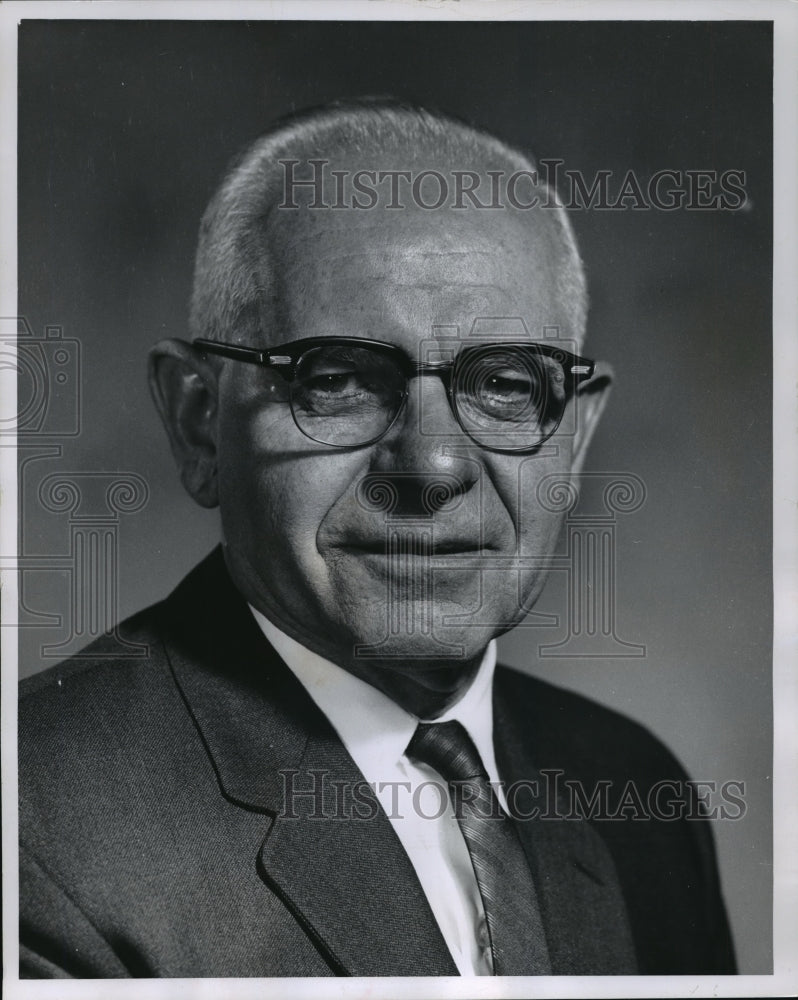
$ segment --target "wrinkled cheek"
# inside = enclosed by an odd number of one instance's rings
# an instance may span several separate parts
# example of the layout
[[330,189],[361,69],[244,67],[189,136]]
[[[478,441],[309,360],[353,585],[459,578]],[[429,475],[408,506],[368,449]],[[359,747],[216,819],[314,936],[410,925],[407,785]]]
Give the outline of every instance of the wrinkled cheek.
[[553,560],[556,556],[563,524],[576,499],[569,474],[558,461],[546,461],[532,458],[519,469],[518,510],[517,516],[518,534],[519,589],[522,606],[527,612],[531,609],[542,591]]
[[257,533],[258,560],[267,577],[272,576],[270,586],[281,593],[284,601],[294,602],[296,611],[315,618],[320,625],[336,616],[338,606],[346,596],[347,578],[337,576],[327,554],[319,548],[320,527],[338,502],[348,480],[334,462],[317,460],[309,455],[276,462],[265,457],[253,472],[249,502],[257,512],[251,528]]
[[548,560],[556,550],[564,519],[564,514],[543,510],[538,505],[534,512],[530,511],[525,521],[521,524],[518,541],[518,554],[525,564],[533,566],[546,566]]
[[516,554],[528,568],[550,555],[555,548],[563,520],[576,501],[576,492],[572,484],[568,464],[568,455],[561,448],[560,453],[524,456],[503,462],[497,461],[492,478],[502,503],[510,518],[515,534]]

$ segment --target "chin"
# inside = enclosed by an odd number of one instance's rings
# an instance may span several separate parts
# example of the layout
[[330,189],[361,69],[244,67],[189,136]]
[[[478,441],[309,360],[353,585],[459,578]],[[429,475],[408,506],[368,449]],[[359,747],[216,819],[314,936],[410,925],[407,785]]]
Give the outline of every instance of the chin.
[[435,661],[470,661],[482,655],[486,646],[497,630],[491,626],[461,624],[445,624],[450,617],[468,615],[470,610],[455,602],[403,601],[388,605],[383,598],[360,609],[360,613],[354,620],[354,629],[350,625],[353,653],[355,659],[418,660],[420,670],[425,662],[430,668]]

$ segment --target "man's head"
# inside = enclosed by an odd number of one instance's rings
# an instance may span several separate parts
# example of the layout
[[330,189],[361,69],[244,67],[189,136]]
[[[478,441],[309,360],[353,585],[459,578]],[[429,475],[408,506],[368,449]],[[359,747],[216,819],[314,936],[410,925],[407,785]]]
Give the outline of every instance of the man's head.
[[[300,642],[357,673],[424,715],[454,699],[491,637],[515,625],[538,598],[562,516],[539,502],[537,486],[547,476],[567,476],[581,461],[607,391],[606,375],[568,385],[551,353],[578,350],[585,332],[586,298],[583,271],[567,218],[550,191],[535,181],[533,162],[495,139],[442,116],[384,101],[335,106],[288,121],[255,143],[232,169],[206,211],[200,235],[191,317],[193,337],[263,350],[317,338],[297,370],[282,359],[269,368],[172,340],[157,346],[152,357],[152,386],[187,488],[198,503],[220,506],[228,567],[247,600]],[[395,349],[371,355],[340,338],[367,338]],[[508,393],[538,393],[528,406],[509,406]],[[462,356],[456,376],[435,366]],[[543,409],[563,417],[546,430]]]

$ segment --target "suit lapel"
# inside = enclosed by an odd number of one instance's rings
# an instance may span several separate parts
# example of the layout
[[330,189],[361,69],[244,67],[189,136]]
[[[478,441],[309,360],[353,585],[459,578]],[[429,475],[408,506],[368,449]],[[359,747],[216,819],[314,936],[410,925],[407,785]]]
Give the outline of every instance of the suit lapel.
[[546,799],[546,778],[535,769],[533,762],[532,734],[525,725],[522,708],[503,693],[499,681],[494,694],[494,740],[499,771],[507,786],[522,782],[538,788],[538,794],[517,803],[525,815],[537,807],[540,815],[516,824],[535,879],[554,975],[594,975],[635,974],[636,963],[626,908],[613,862],[603,841],[586,820],[565,818],[566,808]]
[[319,786],[319,777],[323,775],[325,796],[324,818],[319,819],[318,798],[295,797],[288,815],[277,818],[263,846],[261,857],[264,878],[325,945],[337,968],[355,976],[457,975],[457,970],[445,944],[411,864],[394,831],[372,794],[355,802],[351,793],[357,785],[364,786],[364,779],[333,732],[312,736],[296,778],[296,787]]
[[267,814],[271,820],[257,860],[258,872],[265,883],[282,899],[338,974],[362,976],[391,975],[457,975],[457,971],[410,862],[396,834],[327,719],[266,640],[227,575],[219,549],[193,572],[165,604],[163,620],[167,651],[177,685],[199,731],[224,796],[241,807]]

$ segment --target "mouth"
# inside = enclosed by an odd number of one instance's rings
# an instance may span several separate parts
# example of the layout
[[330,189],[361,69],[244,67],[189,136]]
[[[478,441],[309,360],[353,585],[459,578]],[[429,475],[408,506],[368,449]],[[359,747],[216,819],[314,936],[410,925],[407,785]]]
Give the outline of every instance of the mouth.
[[409,532],[400,532],[390,540],[384,538],[369,540],[359,540],[342,544],[336,547],[347,554],[357,556],[380,556],[391,558],[400,555],[422,557],[453,556],[478,556],[497,552],[496,548],[488,543],[477,541],[468,541],[461,539],[448,539],[434,540],[430,546],[428,538],[422,535],[414,535]]

